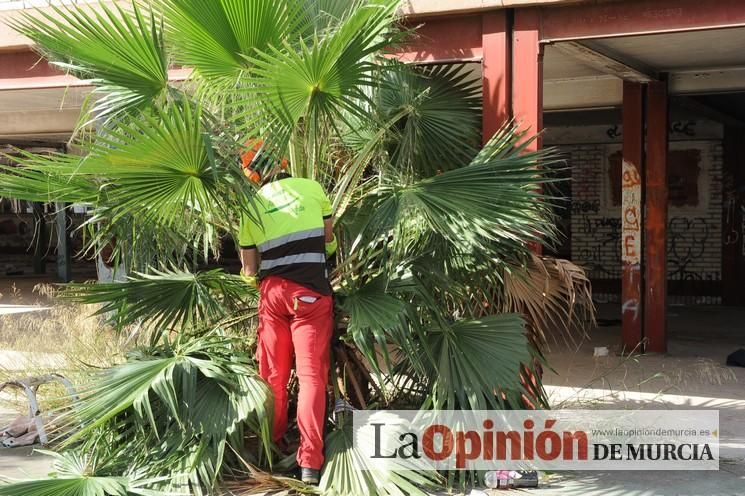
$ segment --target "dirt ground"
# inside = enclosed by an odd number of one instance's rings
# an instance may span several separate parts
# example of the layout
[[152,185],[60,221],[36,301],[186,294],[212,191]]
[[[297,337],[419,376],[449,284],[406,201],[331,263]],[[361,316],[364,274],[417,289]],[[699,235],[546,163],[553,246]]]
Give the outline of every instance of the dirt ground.
[[[659,472],[655,471],[627,472],[565,472],[553,475],[551,484],[530,492],[538,496],[570,495],[595,496],[613,496],[745,495],[745,368],[725,366],[726,355],[740,348],[745,348],[745,309],[708,306],[688,306],[669,308],[668,322],[670,339],[668,353],[620,357],[620,325],[601,327],[591,333],[590,339],[577,347],[554,346],[546,358],[553,369],[543,376],[547,392],[555,407],[601,409],[719,409],[721,470],[714,472]],[[612,319],[620,316],[620,309],[605,305],[599,309],[601,317]],[[610,354],[606,357],[593,357],[594,347],[609,347]]]

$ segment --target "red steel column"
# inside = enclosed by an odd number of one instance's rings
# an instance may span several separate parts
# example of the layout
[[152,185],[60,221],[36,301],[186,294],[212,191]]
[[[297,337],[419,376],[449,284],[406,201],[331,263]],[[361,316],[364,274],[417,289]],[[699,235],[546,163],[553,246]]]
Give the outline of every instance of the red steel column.
[[645,168],[645,252],[645,276],[646,292],[644,300],[644,333],[646,340],[645,352],[665,352],[667,348],[667,217],[668,200],[667,177],[668,127],[668,104],[667,81],[647,83],[647,150]]
[[482,123],[482,140],[484,145],[510,118],[511,88],[511,42],[506,9],[484,13],[482,17],[482,47],[483,55],[482,64],[483,100]]
[[[534,136],[543,129],[543,50],[540,40],[540,11],[536,8],[515,9],[513,33],[512,76],[512,89],[513,101],[512,114],[521,128],[527,130],[529,136]],[[540,138],[530,145],[529,150],[537,150],[541,145]]]
[[[512,114],[521,129],[527,131],[527,136],[532,137],[541,132],[543,128],[543,48],[540,42],[541,36],[541,15],[538,8],[522,8],[514,11],[513,35],[512,40]],[[540,136],[525,149],[529,151],[538,150],[542,145]],[[531,250],[538,255],[542,255],[542,245],[538,243],[531,243]]]
[[622,270],[622,338],[625,354],[635,350],[642,340],[642,274],[641,270],[642,250],[642,177],[643,145],[643,86],[638,83],[623,81],[623,132],[622,191],[622,225],[621,248]]

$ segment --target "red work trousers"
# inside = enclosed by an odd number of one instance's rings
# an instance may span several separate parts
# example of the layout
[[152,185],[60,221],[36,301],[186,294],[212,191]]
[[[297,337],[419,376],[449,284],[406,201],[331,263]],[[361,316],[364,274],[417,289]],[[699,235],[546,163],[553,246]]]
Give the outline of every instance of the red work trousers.
[[259,374],[267,381],[274,395],[273,439],[276,443],[285,435],[288,422],[288,384],[294,355],[299,387],[297,418],[301,438],[296,460],[301,467],[320,469],[323,463],[324,429],[326,414],[326,388],[328,377],[333,319],[332,297],[320,294],[282,277],[271,276],[261,281],[260,290],[258,344]]

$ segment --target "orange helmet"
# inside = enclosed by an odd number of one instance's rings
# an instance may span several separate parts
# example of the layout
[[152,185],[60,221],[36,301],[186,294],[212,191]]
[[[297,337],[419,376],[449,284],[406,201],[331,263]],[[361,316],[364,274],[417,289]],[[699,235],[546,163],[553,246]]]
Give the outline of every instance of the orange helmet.
[[[264,141],[260,139],[255,140],[248,140],[246,143],[248,150],[241,154],[241,164],[245,175],[253,183],[258,184],[262,181],[263,177],[271,172],[276,164],[276,159],[268,151],[264,149]],[[284,157],[279,163],[281,170],[285,170],[288,165],[288,160]]]

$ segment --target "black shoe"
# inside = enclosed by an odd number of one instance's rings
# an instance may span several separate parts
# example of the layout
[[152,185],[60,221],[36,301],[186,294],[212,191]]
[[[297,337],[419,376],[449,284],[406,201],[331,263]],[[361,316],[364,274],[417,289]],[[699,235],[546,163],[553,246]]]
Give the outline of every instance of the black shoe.
[[320,481],[320,470],[316,469],[301,467],[300,472],[301,470],[301,481],[306,484],[313,485],[318,485]]

